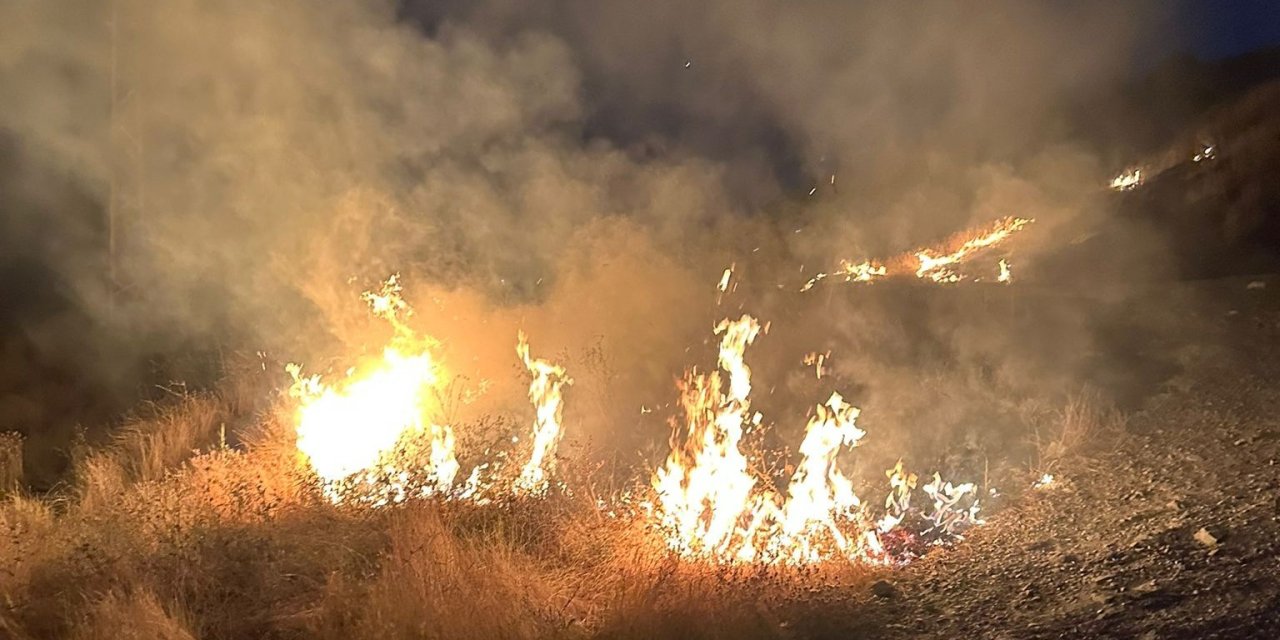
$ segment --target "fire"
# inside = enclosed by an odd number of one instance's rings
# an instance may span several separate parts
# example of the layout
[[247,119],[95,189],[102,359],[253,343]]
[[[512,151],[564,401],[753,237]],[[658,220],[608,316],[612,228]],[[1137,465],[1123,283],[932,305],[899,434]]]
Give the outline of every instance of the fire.
[[722,293],[724,293],[728,290],[733,272],[734,266],[732,265],[725,269],[720,280],[717,285],[717,290]]
[[1030,219],[1010,217],[997,221],[990,230],[983,234],[965,239],[955,248],[945,252],[937,250],[921,250],[914,253],[920,263],[914,274],[919,278],[928,278],[937,282],[954,282],[964,278],[950,268],[966,260],[973,253],[1000,243],[1032,221]]
[[396,334],[379,357],[348,370],[341,381],[327,384],[319,374],[303,377],[300,365],[290,364],[286,368],[295,381],[289,393],[299,401],[296,418],[297,447],[323,482],[330,499],[341,500],[344,486],[375,483],[374,475],[383,480],[389,501],[407,498],[410,467],[425,466],[428,478],[414,477],[415,485],[425,492],[444,491],[451,486],[459,468],[454,451],[454,434],[448,426],[435,424],[425,417],[439,411],[436,392],[446,375],[432,352],[436,341],[416,335],[402,320],[413,312],[400,295],[401,289],[396,276],[392,276],[378,292],[366,292],[363,297],[373,314],[393,325]]
[[836,465],[836,458],[842,449],[855,447],[866,433],[855,425],[860,410],[846,403],[839,394],[833,392],[825,405],[818,405],[800,448],[802,459],[791,479],[782,511],[780,536],[771,536],[768,549],[783,561],[793,564],[810,563],[824,559],[827,550],[821,545],[829,539],[833,552],[847,553],[854,549],[854,545],[841,530],[841,525],[856,520],[861,503],[854,492],[852,482],[842,474]]
[[1135,189],[1140,186],[1144,180],[1141,168],[1132,168],[1124,171],[1111,180],[1109,184],[1111,189],[1119,191],[1127,191]]
[[999,274],[996,280],[1001,283],[1009,283],[1012,281],[1011,272],[1009,264],[1004,258],[998,261],[999,270]]
[[846,277],[846,281],[857,282],[869,282],[876,278],[887,275],[887,268],[883,265],[867,261],[855,264],[846,261],[842,261],[840,266],[843,273]]
[[[772,482],[758,480],[741,445],[746,429],[761,422],[761,416],[750,412],[751,371],[744,361],[744,351],[761,332],[758,321],[747,314],[735,321],[726,319],[715,328],[720,337],[718,370],[703,375],[692,370],[680,383],[684,418],[672,435],[672,452],[653,477],[656,500],[653,513],[670,549],[688,559],[718,563],[749,563],[803,565],[838,559],[883,562],[892,561],[880,536],[895,530],[908,514],[918,478],[903,471],[901,462],[888,472],[891,488],[884,516],[874,522],[855,492],[853,483],[837,466],[839,455],[856,447],[866,434],[856,423],[861,412],[834,391],[826,402],[816,406],[799,449],[800,459],[782,493],[772,489]],[[928,523],[935,540],[953,538],[966,526],[979,523],[975,485],[944,483],[936,473],[932,482],[922,488],[932,500],[932,510],[916,517]],[[727,390],[721,373],[728,375]]]
[[811,352],[806,354],[802,362],[805,366],[814,366],[817,379],[821,380],[825,371],[825,364],[826,360],[830,355],[830,351],[825,353]]
[[[966,276],[957,271],[956,267],[978,254],[1002,243],[1034,220],[1029,218],[1008,217],[997,220],[983,229],[967,231],[957,235],[951,240],[938,246],[917,249],[885,262],[870,260],[855,263],[844,259],[835,274],[844,276],[845,282],[871,282],[884,277],[912,275],[920,279],[941,283],[953,283],[965,280]],[[802,287],[800,291],[807,291],[832,274],[818,273]],[[1007,282],[1007,264],[1002,259],[1000,282]]]
[[[671,436],[672,451],[651,480],[655,498],[642,504],[669,548],[683,558],[705,562],[803,565],[835,560],[887,563],[913,557],[913,548],[956,537],[964,527],[979,523],[975,485],[944,483],[939,475],[921,489],[930,497],[930,510],[911,510],[917,476],[903,472],[901,460],[888,474],[891,490],[879,519],[861,503],[853,482],[838,466],[840,456],[856,447],[867,434],[856,424],[861,411],[835,392],[815,407],[798,450],[799,460],[786,482],[764,475],[743,449],[743,437],[763,420],[751,407],[752,372],[743,355],[768,326],[745,314],[736,320],[725,319],[714,328],[720,339],[716,370],[705,374],[692,369],[679,384],[683,418]],[[535,409],[529,457],[510,483],[500,490],[486,475],[502,467],[502,459],[479,463],[460,484],[453,430],[429,418],[440,413],[438,392],[447,376],[434,354],[435,341],[412,332],[405,320],[413,311],[401,297],[398,280],[392,276],[379,291],[363,294],[373,315],[390,323],[396,334],[379,356],[352,368],[338,382],[325,382],[319,375],[303,376],[299,365],[287,366],[295,381],[290,391],[297,401],[296,445],[323,483],[325,495],[335,502],[351,499],[378,506],[422,496],[487,503],[497,490],[520,496],[544,497],[550,486],[563,427],[564,387],[573,383],[562,366],[532,356],[527,336],[520,331],[515,352],[531,375],[528,396]],[[823,364],[830,353],[812,353],[805,359],[823,379]],[[924,525],[918,533],[899,527],[909,517]],[[615,513],[619,504],[601,504],[602,512]]]
[[933,500],[933,510],[928,516],[937,530],[947,533],[955,533],[961,526],[981,523],[977,516],[980,504],[976,498],[976,485],[969,483],[954,485],[950,482],[944,482],[939,474],[935,473],[932,481],[922,488]]
[[745,349],[760,333],[760,324],[753,318],[746,314],[736,321],[726,320],[716,327],[716,334],[723,334],[719,352],[719,365],[730,376],[728,394],[724,392],[719,370],[705,376],[691,372],[681,384],[681,401],[686,419],[686,442],[678,441],[678,432],[672,435],[672,451],[665,466],[657,471],[654,480],[662,522],[673,536],[669,541],[676,550],[689,555],[726,558],[738,551],[751,556],[750,539],[744,540],[740,530],[756,481],[748,471],[748,460],[739,448],[749,413],[750,370],[742,359]]
[[517,353],[527,369],[534,377],[529,386],[529,398],[537,410],[533,430],[533,446],[531,456],[516,481],[515,487],[518,492],[539,494],[546,491],[549,473],[554,468],[555,451],[562,434],[561,421],[563,408],[562,395],[563,386],[573,384],[564,368],[544,360],[532,358],[526,335],[522,331],[518,333]]

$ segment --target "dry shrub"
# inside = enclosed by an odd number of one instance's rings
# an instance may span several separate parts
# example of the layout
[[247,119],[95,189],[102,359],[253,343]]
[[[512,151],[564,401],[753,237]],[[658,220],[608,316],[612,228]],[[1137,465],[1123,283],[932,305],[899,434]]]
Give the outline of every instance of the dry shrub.
[[23,436],[16,432],[0,432],[0,496],[16,491],[21,487],[23,476]]
[[459,536],[445,524],[438,509],[431,505],[414,505],[398,510],[387,522],[390,545],[374,578],[362,583],[335,575],[312,632],[317,637],[421,638],[425,637],[490,639],[503,638],[547,638],[565,635],[567,626],[555,601],[563,586],[560,581],[509,542],[494,534],[482,537]]
[[159,479],[168,471],[190,457],[197,449],[213,444],[227,415],[223,401],[215,395],[202,393],[185,396],[181,402],[157,409],[153,416],[128,423],[118,431],[111,446],[132,482],[141,482]]
[[1123,414],[1094,389],[1086,389],[1072,396],[1054,418],[1055,422],[1051,438],[1039,440],[1037,448],[1040,460],[1039,470],[1047,471],[1065,456],[1082,452],[1092,444],[1114,436],[1123,430],[1125,421]]
[[189,621],[189,616],[177,605],[163,606],[154,593],[143,590],[127,592],[112,591],[89,606],[74,626],[70,635],[71,640],[195,640],[196,636],[192,631],[193,626]]
[[26,581],[30,570],[47,537],[54,528],[55,520],[53,510],[45,503],[37,499],[15,494],[4,499],[0,504],[0,568],[0,598],[7,596]]
[[215,393],[185,394],[178,402],[162,405],[153,405],[149,415],[135,418],[121,427],[105,447],[80,453],[76,465],[76,476],[81,508],[92,509],[95,505],[111,502],[128,484],[157,480],[192,456],[202,447],[206,447],[217,441],[228,414],[225,404]]

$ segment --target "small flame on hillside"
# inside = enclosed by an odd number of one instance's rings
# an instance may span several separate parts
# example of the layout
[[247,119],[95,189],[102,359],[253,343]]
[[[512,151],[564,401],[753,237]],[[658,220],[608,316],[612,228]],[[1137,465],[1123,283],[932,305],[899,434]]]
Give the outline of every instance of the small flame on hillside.
[[1126,170],[1115,177],[1110,181],[1109,185],[1112,190],[1121,191],[1128,191],[1133,190],[1142,185],[1144,180],[1143,173],[1141,168],[1134,168]]
[[[1035,220],[1028,218],[1008,217],[997,220],[986,227],[957,234],[947,241],[936,246],[913,250],[888,261],[868,260],[860,262],[841,260],[838,270],[831,273],[818,273],[802,287],[800,291],[808,291],[822,280],[833,275],[843,276],[845,281],[867,283],[886,277],[913,275],[918,279],[941,283],[955,283],[970,279],[957,268],[977,255],[1005,242],[1008,238]],[[1001,260],[1000,282],[1007,282],[1007,263]]]

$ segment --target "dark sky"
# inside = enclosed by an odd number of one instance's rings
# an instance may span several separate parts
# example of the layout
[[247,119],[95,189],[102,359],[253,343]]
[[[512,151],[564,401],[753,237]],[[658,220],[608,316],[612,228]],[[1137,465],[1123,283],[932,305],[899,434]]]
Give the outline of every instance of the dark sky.
[[1177,36],[1160,45],[1168,53],[1187,51],[1204,60],[1218,59],[1280,44],[1280,0],[1178,0],[1172,4],[1176,14]]

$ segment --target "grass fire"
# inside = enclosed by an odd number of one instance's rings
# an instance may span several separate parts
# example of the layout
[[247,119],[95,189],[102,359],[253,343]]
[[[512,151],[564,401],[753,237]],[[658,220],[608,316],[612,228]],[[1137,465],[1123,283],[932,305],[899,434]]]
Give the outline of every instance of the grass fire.
[[437,1],[61,0],[0,5],[0,213],[0,638],[321,638],[1270,638],[1279,619],[1280,398],[1280,187],[1280,35],[1253,27],[1280,22],[1271,8],[1142,1],[1119,10],[1111,3],[744,3]]

